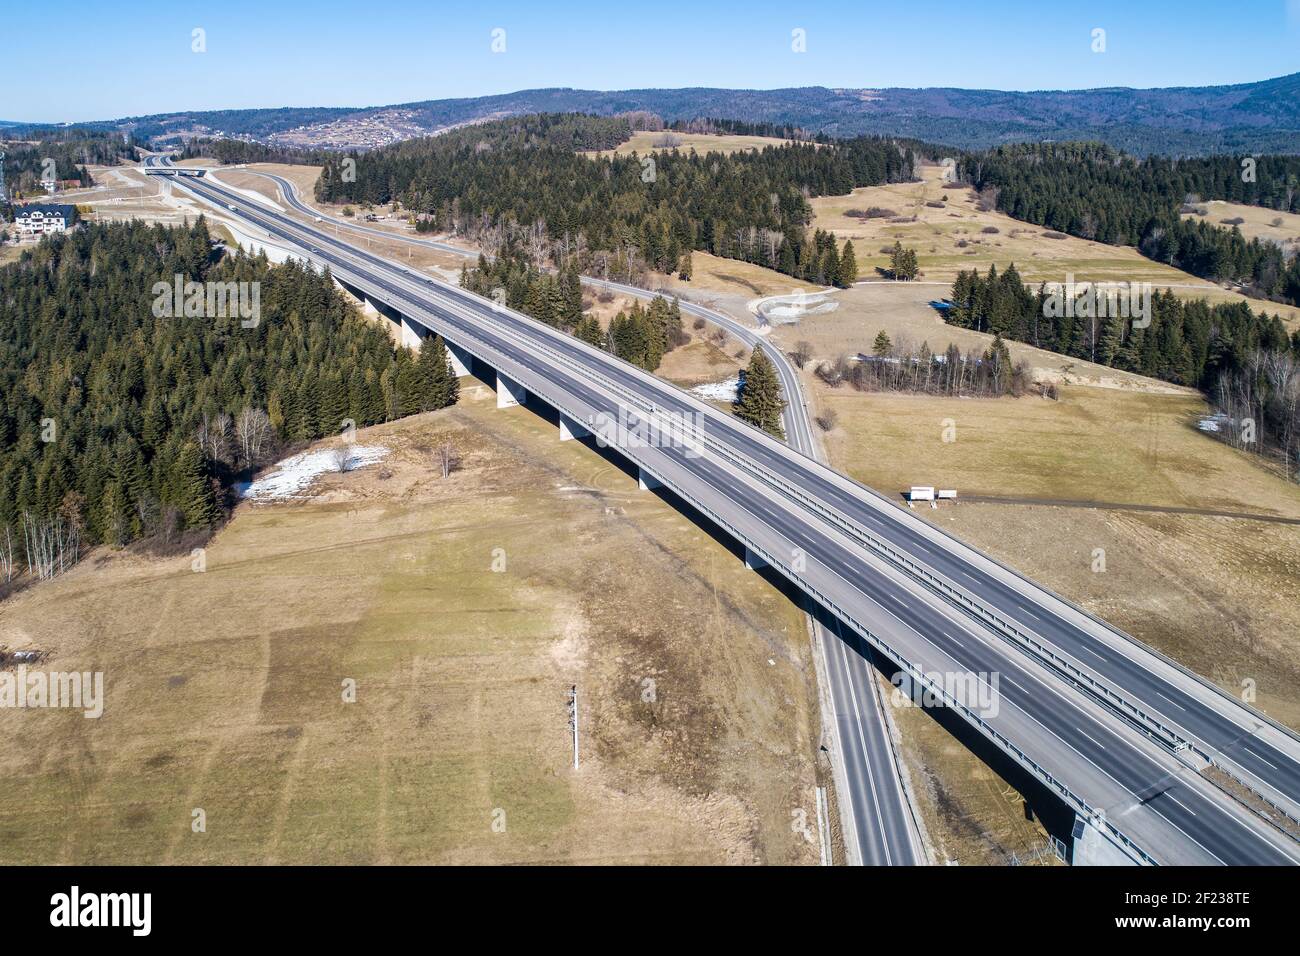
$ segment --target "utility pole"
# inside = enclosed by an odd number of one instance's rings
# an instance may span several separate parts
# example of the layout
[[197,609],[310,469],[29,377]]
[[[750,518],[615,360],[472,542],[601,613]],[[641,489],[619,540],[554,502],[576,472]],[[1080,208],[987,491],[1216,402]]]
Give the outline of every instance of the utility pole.
[[572,731],[573,751],[573,766],[575,770],[579,768],[579,717],[577,684],[571,686],[568,698],[569,719]]

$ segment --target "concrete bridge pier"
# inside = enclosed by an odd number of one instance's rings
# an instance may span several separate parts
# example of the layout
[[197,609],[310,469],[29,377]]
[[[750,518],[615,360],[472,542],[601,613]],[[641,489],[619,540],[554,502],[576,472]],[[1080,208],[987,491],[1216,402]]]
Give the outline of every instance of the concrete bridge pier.
[[401,345],[418,350],[422,338],[430,333],[425,327],[412,322],[403,315],[400,320],[401,330]]
[[1093,820],[1080,816],[1077,812],[1072,834],[1070,861],[1073,866],[1126,866],[1141,865],[1145,862],[1129,848],[1116,841],[1106,830],[1099,819]]
[[566,415],[560,413],[559,420],[560,441],[564,441],[591,436],[591,431],[584,425]]
[[497,408],[505,408],[525,404],[527,399],[527,391],[521,384],[514,381],[498,371],[496,375],[496,384]]
[[768,562],[759,555],[746,546],[744,550],[745,562],[746,568],[750,570],[758,570],[768,566]]
[[650,490],[662,487],[662,482],[649,472],[642,467],[638,466],[638,487],[642,490]]
[[458,378],[471,375],[472,357],[469,353],[460,347],[444,339],[453,373]]

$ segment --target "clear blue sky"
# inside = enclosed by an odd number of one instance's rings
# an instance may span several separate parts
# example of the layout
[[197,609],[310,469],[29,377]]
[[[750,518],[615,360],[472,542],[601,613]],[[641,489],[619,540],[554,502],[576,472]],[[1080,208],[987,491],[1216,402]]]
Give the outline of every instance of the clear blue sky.
[[[548,86],[612,89],[640,87],[939,86],[1016,89],[1205,85],[1245,82],[1300,71],[1300,0],[924,0],[730,3],[713,0],[606,0],[602,2],[460,3],[315,0],[213,1],[193,4],[132,0],[91,6],[15,3],[6,8],[5,75],[0,91],[0,120],[75,121],[180,110],[282,106],[360,106],[485,94]],[[191,52],[191,30],[206,30],[207,53]],[[791,52],[791,30],[806,30],[807,53]],[[1106,53],[1091,52],[1093,28],[1106,29]],[[505,29],[505,53],[490,52],[492,29]]]

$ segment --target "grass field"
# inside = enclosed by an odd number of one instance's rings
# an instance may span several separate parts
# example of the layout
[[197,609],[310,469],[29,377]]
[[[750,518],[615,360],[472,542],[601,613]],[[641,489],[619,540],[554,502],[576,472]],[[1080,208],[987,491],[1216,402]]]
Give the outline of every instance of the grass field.
[[750,299],[802,291],[809,292],[819,290],[819,287],[769,269],[743,261],[717,257],[711,254],[697,251],[692,254],[693,275],[690,282],[683,282],[672,276],[665,282],[666,287],[686,293],[712,292],[740,296]]
[[[1022,499],[1015,503],[966,503],[918,512],[1235,692],[1246,677],[1258,682],[1261,709],[1300,728],[1300,525],[1215,516],[1032,504],[1032,499],[1142,505],[1300,517],[1300,489],[1255,459],[1195,431],[1190,423],[1205,405],[1198,397],[1067,386],[1059,403],[1036,398],[986,400],[867,394],[810,384],[817,406],[836,409],[840,425],[826,438],[833,462],[858,479],[892,497],[913,483],[956,487],[963,498],[975,495]],[[1104,551],[1104,572],[1095,571],[1096,548]],[[956,441],[942,440],[948,422],[955,428]]]
[[[312,165],[265,163],[248,164],[248,169],[275,174],[287,179],[294,184],[301,199],[308,204],[314,204],[314,196],[313,192],[316,180],[319,178],[321,167]],[[223,176],[235,170],[222,170]]]
[[[327,477],[313,500],[242,509],[206,548],[206,571],[194,573],[190,561],[98,552],[63,578],[30,588],[7,602],[0,617],[0,644],[47,649],[49,669],[104,671],[107,703],[101,720],[66,711],[0,710],[0,860],[4,863],[814,863],[818,851],[791,831],[791,813],[812,808],[817,734],[807,632],[795,607],[715,541],[590,449],[557,441],[554,428],[523,408],[497,412],[490,391],[469,381],[459,407],[362,432],[359,441],[391,447],[385,480],[377,468]],[[580,687],[582,768],[573,772],[564,696],[574,682]],[[434,476],[428,449],[446,438],[461,450],[465,466],[448,480]],[[343,680],[356,680],[356,703],[342,702]],[[190,827],[195,808],[206,812],[206,833]]]
[[[890,494],[916,483],[958,487],[971,494],[1141,503],[1161,506],[1250,511],[1300,518],[1300,485],[1285,483],[1246,454],[1202,434],[1193,427],[1195,417],[1207,410],[1204,401],[1192,394],[1165,395],[1092,388],[1064,388],[1060,402],[1040,398],[970,399],[856,392],[847,386],[831,389],[817,383],[818,404],[838,411],[846,428],[828,437],[831,454],[852,472]],[[942,422],[952,420],[956,440],[946,442]]]
[[[949,286],[907,282],[887,282],[860,286],[832,293],[839,307],[832,311],[804,317],[799,323],[776,326],[772,333],[773,340],[789,352],[800,340],[810,343],[815,361],[833,361],[840,356],[870,353],[877,332],[885,331],[896,346],[928,344],[933,353],[941,353],[951,342],[964,351],[985,351],[993,339],[992,335],[947,325],[931,303],[949,295]],[[1123,371],[1098,365],[1009,340],[1006,344],[1014,361],[1026,361],[1037,380],[1102,385],[1136,390],[1187,393],[1186,389]]]
[[712,152],[728,154],[740,151],[760,149],[766,146],[780,146],[790,141],[772,137],[720,134],[701,134],[674,132],[670,133],[678,141],[676,146],[666,147],[656,145],[666,133],[642,131],[633,133],[632,137],[613,150],[589,151],[588,155],[605,156],[619,155],[624,156],[636,153],[641,155],[673,149],[683,152],[695,151],[701,154]]
[[[1300,309],[1251,299],[1144,257],[1131,247],[1113,246],[1073,237],[1047,238],[1045,228],[1018,221],[996,211],[981,211],[971,188],[943,189],[941,166],[921,167],[922,182],[858,188],[849,195],[811,199],[815,214],[814,226],[852,240],[862,279],[879,278],[874,270],[888,268],[888,256],[883,250],[898,240],[917,251],[923,279],[951,283],[957,271],[977,268],[985,272],[992,263],[1002,270],[1013,261],[1026,283],[1061,282],[1071,273],[1079,280],[1150,283],[1171,288],[1183,298],[1207,298],[1213,301],[1250,301],[1255,309],[1279,314],[1293,326],[1300,322]],[[845,215],[850,210],[865,211],[873,207],[889,210],[909,221],[891,222],[889,217],[862,219]],[[926,204],[943,201],[940,209]]]
[[[871,278],[875,267],[887,268],[889,258],[879,250],[897,240],[916,248],[924,278],[951,282],[958,270],[1014,262],[1027,282],[1062,280],[1066,271],[1072,271],[1080,278],[1177,282],[1198,282],[1180,271],[1148,260],[1132,249],[1074,238],[1044,239],[1044,228],[1013,219],[999,212],[979,210],[973,190],[966,188],[943,189],[942,168],[933,165],[920,168],[921,182],[858,188],[846,196],[819,197],[811,200],[815,212],[814,227],[833,231],[842,238],[853,239],[861,278]],[[846,215],[851,209],[865,211],[875,206],[910,220],[892,223],[889,216],[863,219]],[[943,202],[942,209],[926,205],[930,201]]]
[[1182,214],[1183,219],[1199,219],[1218,226],[1227,227],[1225,220],[1243,219],[1237,227],[1247,239],[1256,238],[1277,243],[1290,253],[1300,249],[1300,214],[1281,212],[1263,207],[1246,205],[1215,200],[1199,203],[1196,207],[1204,207],[1207,215],[1201,216],[1194,212]]

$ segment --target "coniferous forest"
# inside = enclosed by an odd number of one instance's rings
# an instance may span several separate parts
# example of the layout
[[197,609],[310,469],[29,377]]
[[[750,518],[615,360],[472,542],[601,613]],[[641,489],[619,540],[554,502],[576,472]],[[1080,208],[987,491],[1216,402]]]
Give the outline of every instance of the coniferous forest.
[[1204,200],[1222,200],[1292,212],[1300,208],[1300,156],[1222,157],[1175,160],[1158,156],[1138,160],[1096,143],[1008,145],[962,158],[959,167],[963,179],[982,192],[1009,216],[1080,237],[1110,244],[1135,246],[1148,257],[1214,281],[1240,282],[1252,296],[1300,305],[1300,259],[1287,260],[1278,244],[1244,238],[1237,226],[1180,217],[1179,212]]
[[607,329],[603,329],[597,319],[584,310],[585,302],[579,273],[573,263],[562,263],[557,272],[552,274],[538,267],[514,241],[510,239],[501,254],[490,262],[481,254],[475,268],[462,267],[460,286],[480,295],[499,300],[505,305],[571,334],[596,347],[604,349],[648,371],[655,371],[666,353],[690,340],[682,326],[682,317],[679,303],[657,295],[646,307],[639,302],[613,317]]
[[1240,366],[1255,350],[1292,353],[1300,360],[1300,332],[1289,336],[1280,318],[1256,313],[1245,303],[1210,304],[1204,300],[1183,301],[1168,289],[1152,291],[1150,325],[1143,327],[1131,317],[1119,316],[1115,307],[1106,306],[1107,315],[1086,315],[1081,293],[1079,305],[1070,309],[1052,307],[1052,290],[1027,288],[1013,264],[1001,273],[992,265],[984,275],[975,270],[958,273],[945,317],[949,324],[993,334],[1080,359],[1208,391],[1222,371]]
[[[187,227],[169,228],[138,223],[89,225],[42,243],[0,272],[0,542],[44,521],[57,521],[89,543],[123,544],[140,537],[163,538],[216,525],[231,502],[231,482],[273,459],[285,446],[337,433],[350,418],[358,428],[455,401],[455,384],[440,340],[429,338],[418,357],[394,345],[385,330],[362,319],[329,277],[293,261],[272,267],[263,257],[221,254],[202,219]],[[157,318],[153,287],[178,275],[194,281],[260,283],[260,319],[251,327],[239,317]]]
[[94,181],[86,165],[110,165],[135,159],[137,141],[129,135],[100,130],[61,127],[57,129],[34,129],[22,131],[21,138],[0,144],[0,151],[5,154],[4,165],[5,183],[10,197],[43,198],[46,194],[41,182],[49,177],[60,182],[76,181],[81,187],[93,185]]
[[626,140],[631,131],[628,118],[541,114],[482,124],[365,153],[331,157],[316,186],[317,200],[377,205],[396,203],[421,221],[422,228],[468,235],[494,248],[491,234],[533,230],[576,256],[581,271],[607,278],[633,279],[639,266],[661,272],[680,272],[683,257],[696,250],[756,263],[808,281],[840,284],[839,251],[828,257],[829,234],[807,232],[813,216],[807,197],[844,194],[859,186],[912,180],[920,144],[866,136],[825,145],[797,142],[730,154],[669,150],[646,156],[584,156],[579,150],[608,150]]
[[1100,309],[1087,289],[1078,294],[1069,309],[1057,290],[1026,288],[1013,264],[1000,274],[991,265],[986,275],[974,270],[958,274],[945,315],[947,323],[1024,342],[1072,357],[1202,390],[1226,420],[1219,432],[1224,439],[1263,454],[1277,454],[1287,476],[1300,465],[1300,331],[1289,334],[1279,317],[1254,312],[1247,303],[1210,303],[1205,300],[1183,301],[1169,289],[1151,292],[1148,313],[1123,315],[1117,298]]

